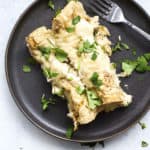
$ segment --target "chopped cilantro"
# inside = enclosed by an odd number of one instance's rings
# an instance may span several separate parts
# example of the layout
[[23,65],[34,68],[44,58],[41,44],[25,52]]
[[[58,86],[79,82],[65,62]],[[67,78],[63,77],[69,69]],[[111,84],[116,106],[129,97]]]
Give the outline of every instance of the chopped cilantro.
[[93,84],[94,86],[99,87],[102,85],[102,80],[99,79],[99,76],[97,72],[94,72],[91,77],[90,80]]
[[[95,42],[91,44],[87,39],[86,42],[85,40],[81,46],[80,48],[79,46],[78,52],[79,54],[84,53],[90,53],[96,51],[96,43]],[[95,56],[94,55],[94,57],[95,57]]]
[[143,56],[141,56],[137,58],[137,64],[136,71],[139,72],[143,72],[147,71],[148,67],[148,63],[145,57]]
[[68,139],[71,139],[72,136],[74,131],[73,128],[74,130],[73,126],[71,126],[67,129],[66,136]]
[[140,122],[138,122],[141,127],[141,129],[145,129],[146,128],[146,124],[139,121]]
[[132,61],[126,60],[128,61],[122,62],[122,70],[125,71],[123,72],[129,76],[130,74],[131,76],[131,74],[135,69],[137,65],[137,62],[136,61]]
[[120,51],[124,49],[127,50],[129,50],[129,46],[127,44],[120,41],[118,41],[114,46],[112,49],[113,52]]
[[72,25],[75,25],[79,23],[81,18],[80,16],[75,16],[77,17],[73,18],[72,23]]
[[80,86],[79,85],[76,89],[76,92],[81,95],[85,92],[85,88]]
[[148,147],[149,144],[145,141],[142,141],[141,143],[141,147]]
[[88,100],[89,106],[89,108],[94,109],[98,106],[100,106],[102,103],[101,99],[97,96],[96,92],[95,92],[91,90],[87,90],[86,92]]
[[59,48],[56,48],[54,49],[56,58],[61,62],[64,62],[68,60],[67,57],[68,56],[66,52],[63,52],[65,51]]
[[125,43],[121,42],[121,47],[126,50],[129,50],[129,46]]
[[55,17],[59,15],[61,13],[61,9],[59,8],[58,8],[55,13]]
[[66,30],[68,33],[71,33],[75,31],[75,27],[67,27]]
[[150,62],[150,53],[145,53],[144,56],[148,62],[149,60]]
[[50,103],[51,104],[55,104],[55,102],[51,99],[48,100],[46,99],[44,94],[43,94],[41,99],[42,109],[43,111],[47,110],[47,109]]
[[132,49],[132,52],[133,56],[136,56],[136,49]]
[[97,53],[98,52],[94,51],[91,57],[91,58],[94,62],[97,58]]
[[50,54],[51,50],[51,47],[47,47],[39,46],[38,48],[42,53],[43,54]]
[[116,63],[112,63],[112,66],[115,70],[117,68],[117,64]]
[[32,72],[31,71],[31,70],[30,66],[26,65],[23,65],[23,72],[28,73]]
[[48,5],[53,11],[55,9],[54,2],[51,0],[49,0]]
[[53,73],[50,69],[46,68],[43,68],[43,73],[46,78],[53,78],[58,76],[58,73],[54,72]]

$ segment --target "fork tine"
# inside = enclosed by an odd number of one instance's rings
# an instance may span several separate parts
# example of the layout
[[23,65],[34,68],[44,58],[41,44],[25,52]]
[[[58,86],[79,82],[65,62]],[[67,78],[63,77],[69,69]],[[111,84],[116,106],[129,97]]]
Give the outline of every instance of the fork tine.
[[95,4],[95,1],[91,3],[94,7],[95,11],[97,8],[97,11],[100,11],[103,15],[107,15],[109,12],[109,10],[104,8],[103,6],[99,5],[98,6],[96,2]]
[[95,7],[95,5],[94,7],[92,6],[90,6],[90,9],[101,17],[101,18],[106,19],[106,14],[104,14],[101,10],[97,10]]
[[110,10],[111,6],[111,5],[105,2],[105,0],[95,0],[95,2],[96,2],[103,7],[108,10]]
[[108,5],[112,6],[112,3],[114,3],[110,0],[101,0],[104,2]]

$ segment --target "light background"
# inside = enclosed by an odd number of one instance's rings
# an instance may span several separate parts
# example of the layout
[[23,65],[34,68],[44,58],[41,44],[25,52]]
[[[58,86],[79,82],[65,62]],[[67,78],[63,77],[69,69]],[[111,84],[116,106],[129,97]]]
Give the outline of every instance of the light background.
[[[59,140],[44,133],[38,129],[27,120],[17,107],[12,98],[8,89],[5,75],[4,66],[4,58],[6,46],[10,33],[15,23],[20,15],[34,0],[3,0],[5,1],[0,0],[0,65],[0,122],[0,150],[21,150],[19,149],[28,150],[86,150],[90,148],[85,147],[81,147],[80,144],[72,143]],[[150,112],[148,112],[142,120],[142,121],[146,123],[147,127],[145,130],[141,130],[139,125],[134,126],[124,133],[111,139],[105,141],[105,146],[104,150],[142,150],[142,149],[146,150],[150,150]],[[137,0],[149,14],[150,14],[150,0]],[[141,140],[145,140],[149,142],[149,147],[145,148],[141,148],[140,143],[141,145]],[[96,150],[103,149],[98,144],[95,149]]]

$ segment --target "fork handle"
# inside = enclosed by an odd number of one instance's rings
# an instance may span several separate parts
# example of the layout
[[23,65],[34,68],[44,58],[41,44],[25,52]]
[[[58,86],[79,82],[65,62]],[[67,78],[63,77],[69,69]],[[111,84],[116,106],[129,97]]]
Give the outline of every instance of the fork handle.
[[150,41],[150,34],[147,33],[135,25],[129,21],[126,20],[125,23],[133,29],[142,35],[144,36],[142,37],[144,37],[148,40]]

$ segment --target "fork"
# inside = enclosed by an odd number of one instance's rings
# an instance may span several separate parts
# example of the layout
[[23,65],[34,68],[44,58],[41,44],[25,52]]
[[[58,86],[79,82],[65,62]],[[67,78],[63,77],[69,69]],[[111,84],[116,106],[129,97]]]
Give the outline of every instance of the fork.
[[138,32],[142,35],[148,40],[150,40],[150,34],[147,33],[132,23],[126,19],[121,8],[115,3],[110,0],[91,0],[89,4],[89,6],[92,11],[97,14],[102,18],[111,23],[124,23],[131,27],[133,29]]

